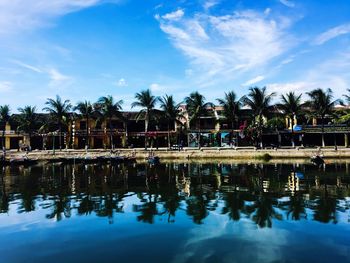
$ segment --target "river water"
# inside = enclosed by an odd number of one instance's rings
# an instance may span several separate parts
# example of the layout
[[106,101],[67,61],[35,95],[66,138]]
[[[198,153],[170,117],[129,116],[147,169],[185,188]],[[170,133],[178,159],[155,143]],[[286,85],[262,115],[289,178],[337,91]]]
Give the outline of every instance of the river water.
[[154,166],[142,164],[112,166],[108,165],[40,165],[29,167],[1,167],[0,222],[0,262],[128,262],[287,262],[350,262],[350,163],[330,163],[319,167],[309,164],[239,163],[164,163]]

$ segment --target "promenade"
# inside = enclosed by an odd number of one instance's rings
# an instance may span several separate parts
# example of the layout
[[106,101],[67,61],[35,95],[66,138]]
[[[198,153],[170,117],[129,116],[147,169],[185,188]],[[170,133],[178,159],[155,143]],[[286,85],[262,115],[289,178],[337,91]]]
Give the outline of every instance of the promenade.
[[[208,148],[204,147],[200,149],[196,148],[185,148],[180,151],[178,150],[170,150],[166,148],[152,149],[150,148],[146,150],[142,148],[130,149],[115,149],[113,152],[114,155],[129,156],[134,155],[137,160],[144,160],[149,154],[152,151],[163,160],[175,160],[179,161],[184,160],[200,160],[200,159],[209,161],[210,159],[221,160],[250,160],[265,159],[262,157],[268,155],[273,159],[289,160],[298,159],[307,159],[318,153],[323,155],[325,159],[350,159],[350,148],[339,148],[335,151],[334,147],[319,148],[289,148],[267,149],[256,149],[253,147],[224,148],[212,147]],[[54,154],[52,150],[40,151],[33,151],[28,153],[12,150],[7,152],[7,158],[14,158],[26,155],[31,159],[46,160],[53,158],[63,157],[63,158],[88,156],[105,156],[111,154],[110,150],[98,149],[92,149],[87,151],[81,150],[64,149],[62,150],[55,150]]]

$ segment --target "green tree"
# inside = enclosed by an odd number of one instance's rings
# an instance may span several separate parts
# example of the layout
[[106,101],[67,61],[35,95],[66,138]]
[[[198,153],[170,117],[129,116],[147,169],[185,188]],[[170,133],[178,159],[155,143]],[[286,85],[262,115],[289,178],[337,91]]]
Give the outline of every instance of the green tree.
[[167,121],[168,141],[168,146],[170,149],[171,145],[170,130],[171,125],[177,123],[175,122],[179,122],[179,119],[183,116],[180,109],[180,104],[176,104],[172,96],[165,95],[164,97],[160,98],[160,106],[163,111],[164,116]]
[[333,109],[335,105],[337,102],[337,100],[333,100],[333,93],[331,89],[324,90],[319,88],[320,89],[315,89],[310,92],[306,93],[310,98],[310,99],[307,103],[310,107],[312,111],[312,113],[315,117],[319,117],[321,118],[322,140],[322,147],[326,146],[325,145],[324,134],[324,120],[327,114],[328,115],[332,115],[333,113]]
[[260,147],[263,147],[262,135],[263,121],[263,116],[267,115],[271,109],[271,103],[272,99],[275,94],[276,93],[273,93],[267,94],[266,87],[261,88],[257,87],[251,87],[249,90],[248,96],[244,97],[243,100],[244,105],[248,106],[252,111],[253,112],[254,120],[255,121],[257,117],[258,131],[259,132],[258,136],[260,140]]
[[123,121],[123,117],[121,112],[122,108],[123,100],[115,101],[113,97],[111,95],[107,95],[109,96],[100,97],[98,101],[95,106],[95,107],[99,112],[102,116],[102,118],[106,120],[108,122],[110,139],[110,144],[111,150],[113,147],[113,140],[112,121],[113,117],[116,117]]
[[85,100],[84,102],[78,102],[76,106],[75,105],[74,110],[79,112],[82,117],[86,119],[86,145],[89,149],[90,143],[89,128],[90,120],[94,112],[94,110],[93,106],[90,102]]
[[291,141],[291,143],[293,147],[295,146],[294,137],[294,118],[298,118],[298,116],[302,113],[302,109],[301,98],[302,94],[297,95],[293,92],[290,92],[285,95],[281,95],[281,103],[277,106],[283,111],[284,115],[291,119],[291,128],[292,126],[291,132],[292,136]]
[[236,94],[232,91],[228,93],[225,93],[225,97],[226,98],[222,99],[221,98],[217,99],[219,105],[223,107],[223,113],[230,125],[232,130],[231,135],[231,141],[234,135],[234,129],[236,121],[238,121],[238,118],[241,105],[241,100],[237,100]]
[[189,120],[191,125],[193,122],[197,126],[199,133],[198,141],[199,147],[200,149],[201,145],[201,128],[200,117],[203,116],[207,115],[210,107],[213,107],[213,104],[210,102],[205,102],[206,98],[203,95],[196,91],[197,92],[192,92],[189,96],[185,98],[185,102],[187,107],[187,111],[189,115]]
[[34,106],[26,106],[23,108],[18,108],[19,113],[20,111],[19,121],[20,125],[18,126],[18,130],[28,133],[29,139],[29,143],[31,143],[31,141],[32,135],[36,128],[38,120],[38,116],[36,112],[36,107]]
[[148,140],[147,139],[147,134],[149,126],[149,124],[151,120],[154,116],[155,108],[156,104],[159,99],[159,98],[153,95],[149,89],[147,89],[135,94],[135,99],[137,100],[131,104],[132,108],[136,107],[140,107],[141,109],[138,114],[137,116],[137,120],[138,120],[143,116],[145,120],[145,149],[147,149]]
[[48,98],[46,102],[47,107],[44,107],[43,110],[48,112],[51,116],[53,120],[57,123],[59,131],[59,143],[60,151],[62,148],[62,127],[66,124],[66,120],[72,107],[69,100],[66,100],[62,101],[61,97],[57,95],[55,99]]
[[5,136],[6,124],[9,122],[10,118],[10,109],[9,105],[2,105],[4,106],[0,106],[0,120],[3,124],[4,126],[4,128],[2,132],[2,144],[4,148],[5,146]]

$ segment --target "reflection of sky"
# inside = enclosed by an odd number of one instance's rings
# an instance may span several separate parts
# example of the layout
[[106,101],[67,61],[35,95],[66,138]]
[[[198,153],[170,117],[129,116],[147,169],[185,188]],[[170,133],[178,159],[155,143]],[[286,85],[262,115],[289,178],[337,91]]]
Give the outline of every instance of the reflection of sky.
[[[219,207],[209,213],[201,225],[194,224],[185,211],[185,202],[181,202],[180,207],[176,212],[175,222],[169,224],[167,213],[155,217],[154,224],[141,223],[136,219],[140,212],[133,211],[133,205],[142,205],[136,194],[125,198],[121,203],[123,207],[123,213],[114,213],[112,222],[105,217],[99,217],[94,214],[79,216],[74,209],[70,218],[64,218],[57,223],[54,219],[46,220],[46,215],[51,211],[38,203],[35,211],[18,213],[21,204],[17,201],[11,202],[8,214],[0,214],[0,253],[6,262],[22,262],[26,259],[30,262],[75,262],[82,259],[86,262],[98,262],[114,257],[120,262],[172,262],[176,263],[189,262],[279,262],[283,261],[298,262],[309,262],[316,258],[321,262],[339,261],[343,262],[350,259],[350,225],[347,220],[349,215],[347,210],[338,213],[338,224],[325,224],[312,220],[313,211],[306,208],[307,220],[294,221],[288,220],[284,216],[282,221],[273,220],[272,228],[259,228],[248,216],[242,215],[239,221],[231,221],[227,215],[221,213],[224,202],[218,201]],[[282,210],[275,209],[279,213],[286,213]],[[157,206],[162,213],[162,205]],[[165,261],[157,261],[160,257]],[[144,199],[149,199],[147,194]]]

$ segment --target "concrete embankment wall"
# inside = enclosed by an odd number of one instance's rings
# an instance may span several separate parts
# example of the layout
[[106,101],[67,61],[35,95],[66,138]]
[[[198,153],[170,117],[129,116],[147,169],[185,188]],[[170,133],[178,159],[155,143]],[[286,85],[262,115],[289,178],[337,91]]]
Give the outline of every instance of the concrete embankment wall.
[[[161,149],[152,151],[162,159],[172,160],[205,159],[259,159],[265,154],[269,155],[274,159],[308,159],[317,153],[317,149],[281,149],[255,150],[250,148],[248,149],[234,149],[212,148],[205,148],[201,149],[185,149],[180,151]],[[321,149],[321,152],[325,158],[336,159],[350,159],[350,148],[344,148],[336,150],[330,148],[326,149]],[[139,149],[121,149],[115,151],[118,151],[120,155],[130,155],[136,152],[136,158],[140,160],[149,156],[149,150]],[[78,155],[83,156],[86,154],[84,150],[64,150],[60,151],[56,151],[55,157],[69,157]],[[52,158],[52,151],[41,151],[35,152],[36,151],[29,153],[29,156],[33,158],[43,159],[43,160]],[[109,154],[109,151],[101,150],[91,150],[88,155],[96,156]],[[22,153],[11,153],[15,155]]]

